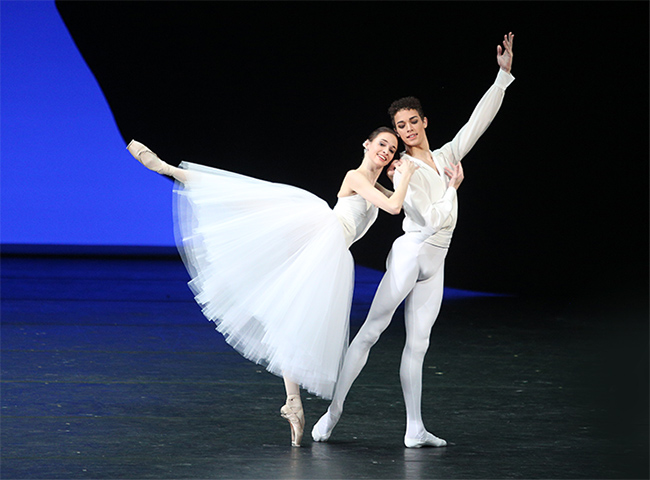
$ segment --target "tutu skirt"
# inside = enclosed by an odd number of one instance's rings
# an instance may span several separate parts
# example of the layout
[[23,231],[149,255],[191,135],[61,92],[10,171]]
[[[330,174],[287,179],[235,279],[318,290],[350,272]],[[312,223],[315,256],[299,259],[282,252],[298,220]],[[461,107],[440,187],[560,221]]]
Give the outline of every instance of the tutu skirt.
[[183,162],[180,167],[186,170],[188,179],[184,184],[176,183],[174,190],[175,234],[180,253],[191,278],[189,285],[205,316],[216,324],[216,328],[233,348],[246,358],[263,366],[274,375],[286,376],[316,395],[330,400],[349,338],[349,318],[354,282],[354,266],[339,219],[325,201],[299,188],[265,181],[209,167]]

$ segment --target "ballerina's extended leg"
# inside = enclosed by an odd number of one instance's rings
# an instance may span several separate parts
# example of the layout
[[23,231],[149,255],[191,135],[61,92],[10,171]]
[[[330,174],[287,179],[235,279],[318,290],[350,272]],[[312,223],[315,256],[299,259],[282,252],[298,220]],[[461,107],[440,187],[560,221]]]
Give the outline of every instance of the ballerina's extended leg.
[[185,182],[186,178],[185,171],[179,168],[170,165],[163,161],[147,147],[141,143],[133,140],[126,146],[130,153],[141,163],[147,168],[160,174],[171,176],[181,182]]

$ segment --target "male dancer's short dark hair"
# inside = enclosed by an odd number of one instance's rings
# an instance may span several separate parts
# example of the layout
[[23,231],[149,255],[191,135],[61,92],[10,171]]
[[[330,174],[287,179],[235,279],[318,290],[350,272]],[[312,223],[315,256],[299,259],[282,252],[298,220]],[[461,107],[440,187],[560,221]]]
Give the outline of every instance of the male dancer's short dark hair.
[[395,123],[394,118],[397,113],[402,110],[408,109],[412,109],[416,110],[421,118],[424,119],[424,114],[423,109],[420,102],[418,98],[411,96],[407,96],[394,101],[390,106],[388,110],[389,115],[392,123],[395,128]]

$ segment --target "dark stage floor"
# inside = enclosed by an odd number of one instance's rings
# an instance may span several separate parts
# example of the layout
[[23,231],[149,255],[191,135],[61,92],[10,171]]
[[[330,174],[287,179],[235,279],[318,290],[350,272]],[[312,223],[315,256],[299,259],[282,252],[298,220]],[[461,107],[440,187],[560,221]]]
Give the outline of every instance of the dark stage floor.
[[[288,424],[278,414],[284,399],[283,382],[233,352],[193,303],[182,264],[176,259],[23,257],[11,256],[2,260],[2,460],[0,476],[4,479],[276,478],[337,479],[503,478],[648,478],[648,305],[625,309],[546,304],[509,297],[450,298],[445,301],[425,364],[424,418],[430,430],[451,442],[447,448],[410,450],[403,447],[404,409],[397,371],[404,330],[399,316],[371,353],[369,363],[350,393],[343,418],[328,444],[313,444],[308,433],[302,448],[291,448]],[[359,270],[352,328],[355,332],[372,296],[376,275]],[[302,394],[307,416],[307,433],[328,402]]]

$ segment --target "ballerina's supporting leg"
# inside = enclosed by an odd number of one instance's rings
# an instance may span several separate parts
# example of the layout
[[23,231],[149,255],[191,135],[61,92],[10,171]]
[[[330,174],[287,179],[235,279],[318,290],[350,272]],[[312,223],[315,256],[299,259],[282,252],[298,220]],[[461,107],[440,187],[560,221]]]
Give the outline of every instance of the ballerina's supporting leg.
[[291,430],[291,438],[292,446],[299,447],[302,439],[305,421],[304,413],[301,401],[299,385],[287,377],[283,376],[287,395],[286,404],[280,409],[281,416],[289,422]]
[[180,182],[184,184],[187,179],[185,170],[172,166],[163,161],[147,147],[141,143],[134,140],[131,140],[127,147],[130,153],[141,163],[147,168],[163,175],[171,176]]

